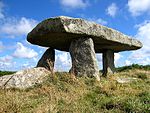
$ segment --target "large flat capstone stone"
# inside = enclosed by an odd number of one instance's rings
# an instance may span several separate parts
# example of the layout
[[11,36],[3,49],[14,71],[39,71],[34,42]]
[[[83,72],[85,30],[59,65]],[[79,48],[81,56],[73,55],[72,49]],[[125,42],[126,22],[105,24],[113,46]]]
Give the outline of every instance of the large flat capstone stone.
[[96,23],[87,21],[82,19],[76,18],[67,17],[63,16],[59,16],[61,17],[50,18],[45,20],[40,23],[28,34],[27,39],[30,43],[35,44],[41,46],[47,47],[51,47],[60,50],[65,51],[69,51],[70,43],[71,45],[72,40],[83,37],[88,37],[92,38],[94,42],[94,46],[96,53],[100,53],[104,51],[105,50],[112,50],[115,52],[123,51],[128,50],[135,50],[141,48],[142,46],[141,42],[126,35],[125,35],[122,33],[113,29],[106,27]]

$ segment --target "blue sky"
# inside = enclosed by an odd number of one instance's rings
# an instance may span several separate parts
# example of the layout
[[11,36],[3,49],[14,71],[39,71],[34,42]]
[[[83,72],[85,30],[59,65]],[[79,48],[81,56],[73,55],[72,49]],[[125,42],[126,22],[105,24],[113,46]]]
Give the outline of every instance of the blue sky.
[[[26,41],[26,37],[29,32],[40,22],[45,19],[52,17],[64,15],[64,16],[68,16],[81,18],[101,24],[112,28],[118,30],[123,33],[127,35],[131,36],[139,40],[143,43],[143,48],[139,50],[134,51],[130,51],[115,53],[115,65],[118,66],[129,65],[133,63],[144,64],[142,65],[150,64],[150,4],[150,0],[91,0],[1,0],[0,3],[0,70],[18,70],[32,67],[36,66],[37,63],[41,56],[47,48],[40,47],[35,45],[32,45]],[[71,66],[70,54],[66,52],[56,51],[56,55],[55,70],[58,71],[68,71]],[[99,64],[99,68],[102,69],[102,61],[101,54],[97,54],[97,59]]]

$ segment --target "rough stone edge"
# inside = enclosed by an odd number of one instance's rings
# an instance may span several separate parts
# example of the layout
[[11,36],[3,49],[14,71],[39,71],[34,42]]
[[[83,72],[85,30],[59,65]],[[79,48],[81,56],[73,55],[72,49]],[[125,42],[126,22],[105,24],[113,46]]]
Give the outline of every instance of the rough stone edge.
[[[124,45],[126,44],[127,45],[133,46],[141,48],[143,46],[141,42],[136,39],[135,39],[132,37],[130,37],[114,29],[101,25],[91,21],[86,20],[79,18],[74,18],[62,16],[57,17],[55,18],[59,18],[61,22],[64,27],[64,30],[68,33],[72,33],[85,35],[86,33],[86,35],[94,37],[100,37],[107,40],[116,42],[120,43]],[[94,33],[94,31],[95,29],[93,27],[91,31],[93,32],[87,32],[85,33],[86,29],[85,31],[84,29],[80,31],[78,30],[78,33],[77,30],[72,29],[71,26],[65,26],[63,22],[64,22],[65,19],[71,19],[80,21],[81,23],[84,22],[90,24],[92,26],[97,26],[97,28],[96,29],[98,28],[99,30],[95,30],[98,31],[97,33]],[[111,31],[113,34],[113,36],[111,34],[110,36],[105,32],[106,30]],[[78,28],[80,27],[76,25],[78,24],[74,24],[77,28]],[[104,34],[101,34],[100,35],[99,31],[102,31],[100,32]],[[114,35],[116,37],[113,37]],[[129,40],[127,41],[124,40]],[[84,28],[86,28],[85,26]],[[104,37],[101,37],[102,36]],[[122,39],[119,39],[120,38]],[[128,42],[130,43],[127,43]]]
[[[57,23],[60,27],[56,32],[76,34],[86,35],[88,36],[95,37],[103,39],[110,41],[117,42],[121,44],[126,45],[133,46],[138,49],[142,47],[143,46],[141,42],[136,39],[133,39],[133,38],[126,35],[118,31],[107,27],[99,24],[97,24],[94,22],[89,21],[79,18],[75,18],[63,16],[57,16],[59,17],[55,17],[49,18],[45,20],[38,24],[35,28],[38,29],[44,24],[49,22],[48,21],[53,19],[53,20],[57,21]],[[72,26],[68,25],[66,25],[66,21],[65,21],[67,18],[67,21],[72,20],[79,21],[81,23],[86,23],[87,27],[78,27],[80,26],[77,26],[81,24],[73,24]],[[28,42],[32,36],[31,37],[31,32],[38,32],[34,29],[28,34],[27,38]],[[84,32],[88,30],[87,29],[88,28],[90,28],[89,26],[93,26],[96,27],[96,30],[94,31],[93,27],[91,27],[92,30],[89,30],[91,32]],[[104,31],[109,31],[110,34],[110,32],[112,33],[111,37],[107,32]],[[74,25],[74,28],[79,28],[77,30],[72,29],[73,25]],[[56,27],[57,27],[57,25],[53,26]],[[84,29],[85,28],[86,28],[86,30]],[[46,25],[48,25],[47,23]],[[46,29],[48,29],[47,27]],[[100,32],[101,30],[101,34]],[[98,29],[100,30],[97,30]],[[97,31],[99,32],[96,32]],[[126,40],[128,41],[125,41]]]
[[[50,71],[49,71],[46,69],[42,67],[34,67],[35,68],[26,69],[18,71],[16,73],[9,75],[5,75],[1,77],[0,76],[1,79],[9,77],[6,81],[5,79],[5,83],[0,86],[0,89],[9,89],[13,88],[22,89],[32,88],[33,87],[37,84],[42,84],[40,83],[44,82],[44,78],[46,81],[46,75],[47,77],[50,73],[51,75]],[[33,70],[38,69],[42,69],[42,68],[46,71],[45,72],[47,71],[47,74],[43,77],[43,81],[37,82],[37,79],[36,79],[34,84],[27,87],[25,87],[27,86],[23,87],[12,86],[14,87],[10,86],[12,85],[6,86],[9,82],[11,79],[15,79],[12,77],[16,76],[20,76],[19,75],[23,77],[24,76],[20,75],[20,71],[22,73],[23,71],[26,75],[26,70],[28,73],[28,70],[35,69]]]

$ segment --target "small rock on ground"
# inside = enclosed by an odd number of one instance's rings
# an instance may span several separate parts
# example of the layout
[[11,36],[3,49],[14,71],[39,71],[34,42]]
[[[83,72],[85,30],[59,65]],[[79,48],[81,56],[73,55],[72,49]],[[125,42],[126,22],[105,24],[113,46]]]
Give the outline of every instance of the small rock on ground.
[[129,83],[137,80],[137,78],[129,77],[125,78],[121,77],[117,77],[116,80],[118,83],[123,83],[121,84],[125,83]]

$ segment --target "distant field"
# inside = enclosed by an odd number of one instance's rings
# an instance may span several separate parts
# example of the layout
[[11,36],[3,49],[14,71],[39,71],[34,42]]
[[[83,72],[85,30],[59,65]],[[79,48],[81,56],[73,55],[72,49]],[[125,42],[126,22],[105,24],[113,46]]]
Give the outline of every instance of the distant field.
[[9,75],[14,73],[16,72],[8,71],[0,71],[0,76]]
[[[135,64],[133,64],[129,66],[124,66],[116,68],[116,71],[119,72],[128,71],[132,69],[137,69],[148,70],[146,71],[150,70],[150,65],[144,65],[146,66]],[[0,76],[9,75],[15,73],[15,71],[0,71]],[[101,71],[102,71],[102,70],[101,69]]]
[[117,73],[118,72],[127,71],[133,69],[137,69],[148,70],[146,71],[150,70],[150,65],[146,65],[142,66],[144,65],[133,64],[129,66],[125,66],[116,68]]
[[[93,78],[89,78],[83,77],[77,78],[67,73],[55,73],[55,75],[49,75],[49,78],[43,84],[37,85],[35,87],[24,90],[14,89],[0,89],[0,113],[150,113],[150,66],[143,66],[131,65],[133,66],[117,68],[118,73],[114,74],[114,75],[107,78],[101,77],[100,83]],[[126,78],[127,77],[136,78],[136,80],[130,83],[126,83],[122,84],[117,82],[115,78],[122,77]]]

